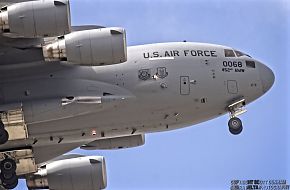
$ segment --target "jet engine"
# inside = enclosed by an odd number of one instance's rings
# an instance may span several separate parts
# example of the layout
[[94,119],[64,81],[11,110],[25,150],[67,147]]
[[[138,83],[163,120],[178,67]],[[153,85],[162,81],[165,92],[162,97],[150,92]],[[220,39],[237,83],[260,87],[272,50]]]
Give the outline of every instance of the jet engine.
[[47,37],[60,36],[71,32],[71,20],[70,15],[69,0],[43,0],[41,1],[31,1],[13,4],[2,9],[0,13],[0,29],[5,33],[10,33],[15,34],[21,37],[31,38],[42,37]]
[[46,61],[65,61],[69,64],[73,64],[85,66],[98,66],[115,64],[122,63],[127,61],[127,54],[126,37],[125,30],[121,28],[102,28],[98,29],[86,30],[81,31],[73,32],[62,37],[55,41],[48,44],[43,47],[43,54]]
[[27,187],[30,189],[40,189],[63,190],[70,190],[74,189],[81,190],[92,190],[105,189],[107,185],[105,160],[104,157],[96,156],[88,156],[86,157],[80,157],[61,160],[50,162],[52,163],[47,164],[45,168],[39,170],[37,173],[26,178]]

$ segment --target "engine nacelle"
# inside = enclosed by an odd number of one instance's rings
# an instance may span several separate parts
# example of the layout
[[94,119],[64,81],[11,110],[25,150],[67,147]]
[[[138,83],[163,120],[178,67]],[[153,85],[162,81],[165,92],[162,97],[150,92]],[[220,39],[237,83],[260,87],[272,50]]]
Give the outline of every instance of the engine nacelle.
[[106,169],[104,157],[96,156],[89,156],[85,157],[81,157],[55,161],[51,163],[47,164],[45,169],[42,169],[37,173],[32,176],[30,176],[26,179],[27,185],[29,189],[45,189],[66,190],[70,190],[74,189],[81,190],[92,190],[105,189],[107,185]]
[[136,135],[120,137],[106,139],[102,139],[94,141],[88,144],[81,147],[82,149],[89,150],[95,150],[100,149],[98,150],[105,149],[103,150],[117,149],[130,148],[144,145],[145,143],[145,135],[143,134],[139,134],[141,135]]
[[47,45],[43,47],[43,53],[46,61],[68,61],[65,63],[87,66],[98,66],[116,64],[121,63],[127,61],[127,56],[126,35],[125,30],[121,28],[102,28],[100,29],[96,29],[80,31],[75,32],[65,35],[63,39],[60,39],[53,43]]
[[0,28],[3,32],[15,34],[19,36],[29,38],[43,37],[47,37],[60,36],[69,33],[71,30],[71,22],[70,13],[69,0],[44,0],[38,1],[31,1],[13,4],[1,10],[0,17]]

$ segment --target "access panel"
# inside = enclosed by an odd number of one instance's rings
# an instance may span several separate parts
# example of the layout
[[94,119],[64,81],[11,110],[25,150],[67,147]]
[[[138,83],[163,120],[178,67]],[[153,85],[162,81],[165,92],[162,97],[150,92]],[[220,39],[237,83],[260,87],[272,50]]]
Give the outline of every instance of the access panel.
[[180,94],[183,95],[189,95],[190,93],[190,87],[189,76],[181,76],[180,79]]
[[233,80],[229,80],[227,81],[227,85],[228,93],[231,94],[237,94],[238,92],[238,90],[237,81]]

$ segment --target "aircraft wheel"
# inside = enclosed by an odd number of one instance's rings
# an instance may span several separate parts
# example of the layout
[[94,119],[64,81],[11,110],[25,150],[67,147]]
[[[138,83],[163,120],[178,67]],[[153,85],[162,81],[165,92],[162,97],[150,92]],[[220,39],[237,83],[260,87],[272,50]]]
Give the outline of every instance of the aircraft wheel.
[[17,182],[18,180],[18,178],[15,172],[13,173],[1,173],[1,178],[2,184],[14,184],[16,180]]
[[4,129],[5,126],[4,125],[1,119],[0,122],[0,129]]
[[9,135],[7,131],[3,128],[0,128],[0,145],[4,144],[8,141],[9,137]]
[[243,129],[242,122],[239,118],[235,117],[233,118],[231,118],[228,123],[229,129],[229,130],[233,135],[237,135],[241,133]]
[[12,174],[15,173],[16,169],[17,165],[16,167],[16,163],[13,159],[7,158],[2,161],[1,162],[0,167],[2,175],[8,174]]
[[12,183],[9,183],[5,181],[1,182],[4,184],[2,184],[5,189],[13,189],[17,187],[18,183],[18,178],[15,174],[15,178],[12,179],[14,180],[9,181]]

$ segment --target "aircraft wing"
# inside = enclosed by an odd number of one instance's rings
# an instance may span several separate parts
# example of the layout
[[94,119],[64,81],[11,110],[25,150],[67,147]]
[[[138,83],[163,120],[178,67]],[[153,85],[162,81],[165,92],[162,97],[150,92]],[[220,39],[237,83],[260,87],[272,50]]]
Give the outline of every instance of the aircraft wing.
[[[57,37],[45,38],[27,38],[15,37],[5,34],[1,34],[0,32],[0,48],[1,56],[0,69],[5,67],[10,67],[15,68],[15,65],[19,65],[19,66],[24,64],[36,62],[40,62],[44,61],[43,53],[42,49],[42,45],[46,40],[46,43],[50,41],[54,41],[58,38]],[[84,25],[82,26],[72,26],[71,28],[71,32],[75,32],[85,30],[90,30],[94,29],[105,28],[106,27],[95,25]]]
[[[20,65],[20,64],[32,62],[39,61],[43,60],[43,57],[42,52],[40,47],[43,42],[43,38],[25,38],[16,36],[9,33],[5,33],[4,34],[2,30],[0,30],[0,48],[1,56],[0,69],[5,68],[2,66],[6,66],[9,67],[12,65]],[[30,0],[0,0],[0,7],[5,7],[15,3],[25,2],[28,1],[32,1]],[[2,9],[1,12],[3,11]]]
[[[9,136],[9,143],[1,143],[0,159],[8,157],[13,158],[4,160],[17,166],[13,174],[26,179],[29,189],[47,189],[49,177],[49,189],[60,189],[59,172],[79,180],[63,182],[64,184],[71,185],[68,189],[104,189],[106,185],[106,174],[105,161],[103,157],[74,155],[62,155],[78,147],[91,150],[104,149],[118,149],[144,145],[144,134],[136,134],[136,129],[132,130],[132,135],[127,137],[118,137],[106,139],[100,139],[83,137],[86,133],[73,132],[73,135],[65,133],[58,137],[50,136],[48,141],[43,135],[49,135],[32,126],[40,126],[46,123],[42,121],[53,121],[67,119],[76,115],[67,112],[63,113],[69,117],[59,117],[57,111],[64,112],[64,106],[80,105],[76,111],[82,114],[79,108],[84,109],[87,115],[88,104],[95,108],[105,109],[124,101],[127,97],[133,97],[132,93],[123,88],[102,81],[77,79],[71,83],[82,83],[86,85],[93,84],[93,86],[87,86],[87,91],[95,91],[99,96],[90,96],[91,92],[84,96],[73,96],[63,88],[63,93],[52,95],[42,96],[40,92],[44,84],[40,85],[37,90],[41,96],[30,96],[28,92],[24,94],[18,94],[14,89],[20,90],[23,86],[19,84],[15,86],[11,83],[28,79],[33,75],[49,76],[57,81],[66,82],[66,78],[53,77],[52,72],[61,72],[80,67],[88,67],[89,73],[94,72],[93,66],[102,66],[122,63],[127,61],[127,51],[126,34],[124,28],[107,28],[95,25],[71,26],[69,0],[0,0],[0,79],[2,83],[0,90],[0,101],[1,111],[10,112],[14,114],[13,109],[20,109],[17,113],[23,120],[21,127],[16,129],[17,133],[22,131],[24,135],[20,139]],[[22,107],[33,105],[33,109],[44,103],[51,104],[39,112],[32,117],[37,116],[40,120],[34,118],[29,121],[31,111]],[[4,182],[1,177],[0,190],[4,188],[9,189],[17,185],[18,178],[12,179],[13,183]],[[38,81],[32,80],[26,84],[34,88],[39,86]],[[48,107],[53,115],[50,120],[48,114],[42,111]],[[87,179],[95,179],[92,184],[86,184]],[[25,120],[23,110],[27,110]],[[30,98],[24,101],[24,95]],[[27,120],[29,127],[24,126]],[[14,144],[13,140],[17,140],[18,144]],[[57,137],[59,143],[54,142]],[[1,174],[5,174],[1,167]],[[40,178],[43,183],[38,183]],[[110,89],[109,93],[105,89]],[[102,104],[98,108],[97,104]],[[15,96],[10,99],[11,95]]]
[[[39,49],[44,40],[44,38],[30,38],[16,37],[8,34],[4,34],[0,32],[0,48],[10,47],[12,48],[25,49],[39,47]],[[81,26],[72,26],[71,28],[71,32],[75,32],[85,30],[89,30],[96,29],[105,28],[104,26],[94,25],[83,25]],[[46,38],[49,40],[53,41],[53,40],[58,37],[54,37],[50,38]]]
[[[40,39],[30,38],[18,38],[9,34],[4,34],[0,29],[0,49],[1,47],[3,51],[3,47],[15,47],[22,48],[31,46],[35,45],[39,45],[41,43]],[[30,0],[0,0],[0,7],[2,7],[2,8],[8,5],[21,2],[32,1]]]
[[[67,34],[79,31],[103,28],[105,27],[93,25],[81,26],[71,26],[70,19],[69,1],[63,0],[33,1],[33,4],[25,4],[32,0],[0,0],[0,8],[2,7],[0,14],[0,60],[1,58],[0,66],[0,70],[4,68],[7,69],[14,68],[29,63],[31,64],[36,63],[36,64],[43,63],[45,60],[43,53],[43,46],[58,40],[59,36],[63,36]],[[46,18],[52,18],[50,20]],[[36,11],[40,9],[41,11]]]

